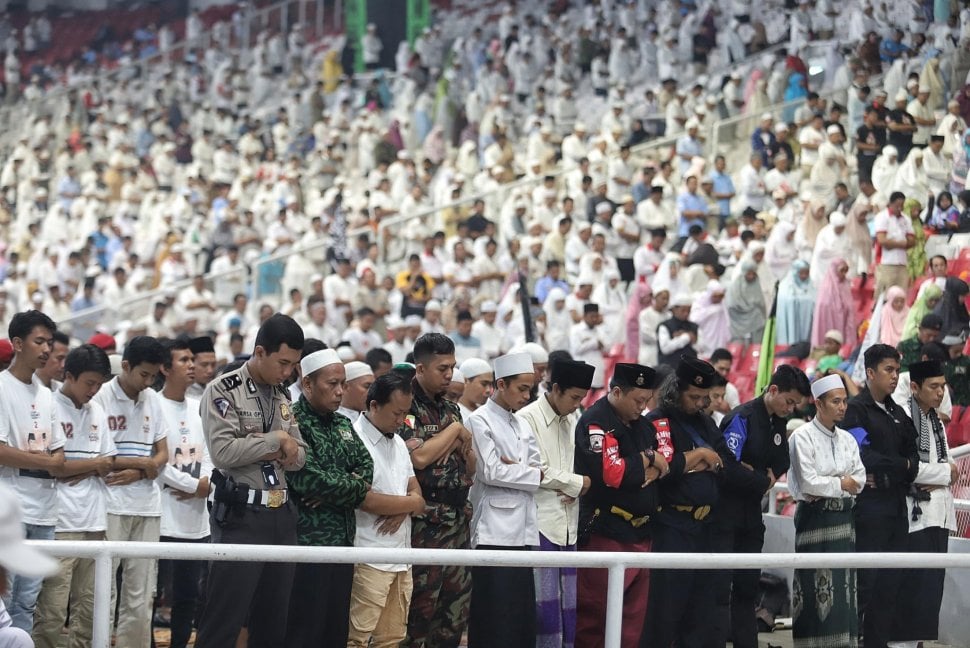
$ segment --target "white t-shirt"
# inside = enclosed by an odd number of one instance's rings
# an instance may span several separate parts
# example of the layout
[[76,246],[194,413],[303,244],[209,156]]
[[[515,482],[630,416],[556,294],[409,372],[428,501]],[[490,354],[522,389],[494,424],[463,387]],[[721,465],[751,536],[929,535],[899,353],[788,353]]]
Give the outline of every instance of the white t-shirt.
[[[26,385],[6,370],[0,373],[0,443],[23,451],[50,452],[63,447],[65,440],[54,406],[52,392],[44,386],[36,375],[32,376],[31,384]],[[57,521],[57,497],[54,479],[45,471],[13,468],[3,465],[0,469],[0,479],[13,489],[18,495],[23,512],[23,521],[28,524],[54,526]]]
[[[888,241],[904,242],[908,235],[914,235],[911,220],[907,217],[902,215],[898,217],[890,215],[888,209],[884,209],[875,216],[874,223],[874,230],[877,235],[881,232],[885,233]],[[879,254],[877,258],[877,264],[907,266],[907,249],[886,249],[878,246]]]
[[[391,437],[387,437],[370,423],[365,414],[360,416],[354,423],[354,427],[374,461],[374,479],[371,490],[384,494],[406,496],[409,479],[415,475],[406,445],[399,435],[395,434]],[[411,526],[410,516],[406,519],[394,534],[382,535],[377,532],[379,516],[357,508],[355,543],[355,547],[410,548]],[[392,572],[406,571],[410,566],[406,564],[371,564],[376,569]]]
[[[159,409],[157,393],[149,389],[141,391],[136,402],[129,399],[118,383],[117,376],[100,389],[95,399],[104,409],[117,451],[117,458],[152,457],[154,444],[168,436]],[[150,516],[155,517],[161,515],[159,488],[154,480],[141,479],[129,485],[108,487],[108,513],[118,515]]]
[[[58,391],[53,396],[58,418],[65,437],[64,451],[66,462],[116,455],[116,450],[103,408],[93,400],[78,409],[69,397]],[[89,476],[72,486],[63,481],[57,483],[57,515],[56,532],[91,532],[106,531],[107,487],[101,476]]]
[[167,442],[169,454],[169,461],[160,473],[158,480],[162,488],[161,497],[161,536],[198,540],[210,535],[209,518],[205,498],[193,498],[180,501],[175,492],[195,492],[202,477],[210,477],[213,468],[203,434],[199,400],[187,398],[181,402],[171,400],[159,394],[157,400],[165,423],[163,427],[167,430]]

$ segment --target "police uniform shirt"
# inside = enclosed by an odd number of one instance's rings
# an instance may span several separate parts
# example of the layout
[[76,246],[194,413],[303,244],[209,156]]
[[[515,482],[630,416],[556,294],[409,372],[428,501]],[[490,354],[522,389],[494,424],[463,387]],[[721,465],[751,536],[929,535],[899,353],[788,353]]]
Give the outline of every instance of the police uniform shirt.
[[919,465],[916,431],[908,414],[889,397],[882,403],[877,403],[866,389],[850,400],[843,420],[840,425],[854,436],[860,448],[860,455],[868,475],[872,475],[873,485],[865,488],[857,498],[856,517],[867,515],[902,516],[906,514],[905,496],[909,485],[916,477]]
[[204,436],[214,466],[234,478],[236,482],[255,489],[286,488],[286,480],[283,469],[275,464],[275,485],[267,484],[263,476],[261,457],[280,451],[280,442],[274,432],[284,430],[299,443],[300,449],[295,469],[302,467],[305,461],[305,446],[290,408],[288,393],[282,385],[271,385],[269,402],[264,406],[260,394],[260,390],[248,370],[248,364],[238,369],[225,374],[209,383],[202,401],[201,412]]
[[[54,393],[54,402],[59,420],[65,436],[64,454],[66,462],[89,459],[117,454],[103,408],[93,399],[78,409],[69,397],[59,391]],[[100,475],[91,475],[72,485],[65,482],[57,482],[57,518],[56,532],[102,532],[106,530],[107,520],[107,487]]]
[[[744,503],[748,504],[747,509],[756,516],[759,524],[761,520],[761,501],[770,484],[767,469],[771,469],[777,479],[789,470],[790,461],[785,418],[769,415],[763,396],[738,406],[724,418],[720,427],[728,449],[738,462],[725,462],[724,503],[726,513],[731,516]],[[742,463],[752,466],[753,470],[747,469]]]
[[[119,458],[150,458],[153,454],[155,444],[167,436],[158,406],[158,393],[150,389],[142,390],[134,401],[126,395],[119,384],[117,376],[99,389],[94,399],[103,407]],[[108,488],[108,502],[107,509],[109,514],[159,517],[161,513],[160,490],[154,479],[140,479],[130,484]]]
[[[530,427],[519,420],[515,415],[490,399],[470,416],[466,424],[471,433],[477,461],[475,479],[470,491],[473,513],[471,528],[471,545],[521,546],[539,546],[539,535],[534,492],[539,488],[541,459],[535,438]],[[506,464],[501,457],[509,458],[517,463]]]
[[162,486],[162,510],[160,532],[162,536],[193,540],[205,538],[210,534],[209,516],[206,509],[206,498],[179,499],[178,494],[195,493],[202,477],[211,477],[212,465],[205,443],[199,411],[199,401],[189,398],[178,401],[170,400],[159,393],[159,403],[168,435],[167,440],[169,458],[159,475],[159,482]]
[[581,536],[591,532],[622,542],[639,542],[649,537],[649,525],[645,523],[658,511],[658,496],[656,482],[643,486],[646,478],[641,452],[657,448],[654,427],[642,416],[627,426],[620,419],[605,395],[583,413],[576,425],[575,472],[590,477],[591,487],[580,499],[579,532]]
[[[34,375],[29,385],[22,382],[7,370],[0,373],[0,444],[25,451],[51,452],[64,446],[65,440],[53,401],[52,392]],[[23,523],[50,526],[54,526],[57,520],[56,511],[57,496],[53,477],[45,471],[19,469],[8,466],[0,466],[0,479],[16,492],[23,510]]]

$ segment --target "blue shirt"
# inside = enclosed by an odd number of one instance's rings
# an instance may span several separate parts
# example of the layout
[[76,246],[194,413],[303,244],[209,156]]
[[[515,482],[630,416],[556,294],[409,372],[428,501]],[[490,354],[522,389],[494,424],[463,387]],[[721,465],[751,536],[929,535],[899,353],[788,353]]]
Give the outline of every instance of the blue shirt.
[[880,45],[880,59],[885,62],[894,62],[897,58],[910,49],[908,46],[901,42],[897,42],[891,38],[885,38]]
[[703,156],[703,148],[700,142],[696,138],[686,135],[679,139],[676,145],[676,150],[679,160],[680,174],[685,175],[690,166],[690,161],[679,156],[688,155],[692,157],[699,156]]
[[706,201],[700,195],[684,192],[679,195],[676,202],[679,221],[678,236],[683,238],[688,236],[688,231],[691,225],[698,224],[703,228],[706,228],[706,224],[705,219],[687,219],[682,216],[683,212],[688,211],[699,211],[706,214],[708,209]]
[[[729,174],[719,172],[715,170],[710,174],[710,178],[713,184],[713,192],[716,194],[721,193],[725,194],[737,192]],[[717,200],[719,215],[726,217],[730,215],[730,207],[731,199],[721,199]]]
[[549,276],[545,275],[538,280],[535,285],[535,295],[541,304],[543,303],[551,290],[556,287],[560,288],[568,295],[571,291],[567,283],[561,279],[553,279]]

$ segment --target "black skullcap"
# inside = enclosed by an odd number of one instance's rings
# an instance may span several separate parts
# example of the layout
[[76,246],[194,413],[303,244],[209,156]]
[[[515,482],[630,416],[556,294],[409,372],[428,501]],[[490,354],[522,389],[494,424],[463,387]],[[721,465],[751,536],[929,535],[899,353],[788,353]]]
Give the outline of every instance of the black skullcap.
[[926,360],[909,365],[910,377],[912,382],[921,383],[928,378],[943,377],[944,373],[942,364],[934,360]]
[[714,383],[714,376],[718,374],[712,365],[702,360],[685,356],[682,356],[679,364],[676,369],[676,375],[684,384],[704,389],[709,389]]
[[643,365],[631,363],[619,363],[615,365],[612,381],[615,385],[625,388],[631,388],[650,389],[655,388],[657,375],[654,369]]
[[599,313],[599,308],[598,304],[594,303],[586,303],[583,307],[583,314],[590,313]]
[[558,384],[562,389],[575,388],[590,389],[595,371],[595,367],[584,362],[575,361],[563,359],[552,361],[551,368],[551,376],[550,380],[551,384]]
[[214,353],[215,351],[213,342],[211,338],[207,336],[201,336],[189,340],[188,345],[190,350],[193,354],[206,353]]

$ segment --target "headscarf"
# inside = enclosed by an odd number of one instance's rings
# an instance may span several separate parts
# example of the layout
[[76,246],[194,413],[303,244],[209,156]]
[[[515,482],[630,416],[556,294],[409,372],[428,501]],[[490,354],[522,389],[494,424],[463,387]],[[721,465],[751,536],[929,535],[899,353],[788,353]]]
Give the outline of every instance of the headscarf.
[[643,300],[648,297],[652,297],[652,291],[647,281],[637,281],[634,286],[629,299],[625,316],[625,332],[626,336],[625,349],[625,357],[633,363],[637,360],[639,352],[639,316],[644,307]]
[[680,256],[675,253],[668,253],[660,264],[656,273],[651,283],[651,287],[654,293],[664,290],[668,290],[672,296],[682,292],[682,283],[678,275],[674,277],[671,276],[671,266],[676,264],[679,270],[681,267],[681,261]]
[[765,261],[775,278],[779,280],[786,276],[793,261],[798,258],[798,250],[793,238],[789,241],[789,237],[793,236],[796,230],[796,225],[783,221],[776,224],[769,236],[766,247]]
[[816,297],[815,287],[810,277],[802,280],[799,275],[799,271],[810,268],[805,260],[798,259],[791,265],[791,269],[779,284],[776,314],[776,326],[777,344],[789,345],[808,340],[811,334],[811,325]]
[[727,290],[726,301],[730,318],[730,327],[732,338],[743,339],[750,336],[752,340],[760,339],[765,322],[766,316],[764,296],[757,276],[753,281],[747,281],[746,274],[752,271],[757,271],[757,264],[752,260],[741,261],[739,271]]
[[925,169],[922,167],[923,150],[918,148],[913,148],[896,172],[891,188],[902,192],[909,197],[923,198],[929,194]]
[[903,214],[910,218],[916,244],[911,248],[907,249],[907,267],[911,281],[923,275],[927,266],[927,257],[925,249],[926,235],[921,215],[922,206],[918,199],[908,198],[904,201]]
[[966,282],[956,277],[947,277],[942,298],[933,311],[943,319],[942,333],[946,334],[952,332],[966,330],[970,325],[970,315],[967,310],[965,300],[970,290]]
[[970,123],[970,84],[966,84],[958,94],[956,99],[960,107],[960,113],[964,120]]
[[569,331],[573,323],[569,310],[565,306],[560,310],[556,309],[555,304],[559,301],[564,301],[567,296],[564,290],[558,287],[552,287],[542,305],[546,318],[546,324],[545,335],[548,351],[561,350],[568,350],[569,344]]
[[811,342],[813,347],[821,346],[826,332],[833,329],[842,332],[845,343],[855,347],[857,340],[857,334],[855,322],[855,306],[852,298],[849,281],[840,279],[839,268],[843,265],[848,265],[844,259],[833,259],[816,293],[822,297],[816,301],[812,325]]
[[894,146],[888,145],[883,147],[881,154],[874,162],[872,172],[872,182],[877,191],[885,196],[889,196],[895,188],[895,179],[899,168],[898,157],[898,149]]
[[[909,309],[905,304],[906,291],[898,286],[891,286],[885,293],[884,303],[881,320],[880,333],[880,342],[895,347],[900,343]],[[891,306],[897,298],[903,298],[904,302],[902,309],[897,311]]]
[[908,312],[906,320],[902,332],[901,339],[905,340],[917,336],[919,325],[924,316],[934,311],[929,306],[929,302],[934,300],[939,302],[943,295],[943,289],[931,281],[921,292]]
[[725,287],[717,280],[710,280],[705,290],[693,305],[688,319],[698,325],[698,343],[695,347],[700,355],[707,356],[716,349],[726,346],[731,341],[731,321],[726,302],[713,303],[712,296],[716,293],[725,293]]

